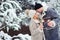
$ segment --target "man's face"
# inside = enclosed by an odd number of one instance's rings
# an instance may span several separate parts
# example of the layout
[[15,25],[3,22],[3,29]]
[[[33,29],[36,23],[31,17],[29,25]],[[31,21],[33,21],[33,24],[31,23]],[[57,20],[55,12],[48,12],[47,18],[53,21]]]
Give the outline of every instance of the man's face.
[[36,11],[40,13],[44,12],[43,11],[43,7],[40,8],[36,10]]

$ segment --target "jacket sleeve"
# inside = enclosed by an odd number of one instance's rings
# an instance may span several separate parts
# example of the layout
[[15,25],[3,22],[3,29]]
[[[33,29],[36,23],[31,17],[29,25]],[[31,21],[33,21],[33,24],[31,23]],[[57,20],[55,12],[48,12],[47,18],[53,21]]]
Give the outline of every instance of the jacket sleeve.
[[43,32],[38,28],[40,27],[36,27],[38,26],[33,22],[30,22],[29,28],[31,33],[31,35],[36,35],[40,32]]
[[49,27],[48,26],[46,22],[43,23],[45,24],[44,27],[47,28],[48,27],[50,29],[48,30],[56,28],[59,22],[59,16],[55,10],[51,8],[48,8],[45,16],[47,19],[48,17],[53,18],[52,22],[53,21],[55,25],[54,27]]
[[52,18],[53,16],[53,21],[57,24],[59,21],[59,15],[58,15],[56,10],[52,8],[51,9],[50,7],[49,12],[51,16]]

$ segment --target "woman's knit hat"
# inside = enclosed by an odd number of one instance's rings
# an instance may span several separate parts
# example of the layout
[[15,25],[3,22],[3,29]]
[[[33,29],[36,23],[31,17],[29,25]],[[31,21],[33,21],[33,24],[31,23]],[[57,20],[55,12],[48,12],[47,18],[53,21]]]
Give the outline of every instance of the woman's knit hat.
[[35,10],[39,9],[40,8],[44,6],[42,5],[41,4],[36,2],[35,5]]

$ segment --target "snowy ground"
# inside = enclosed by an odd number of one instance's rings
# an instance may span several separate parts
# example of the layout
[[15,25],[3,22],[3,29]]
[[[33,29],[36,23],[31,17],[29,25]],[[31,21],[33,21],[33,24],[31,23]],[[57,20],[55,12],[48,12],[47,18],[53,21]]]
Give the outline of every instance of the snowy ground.
[[31,40],[31,36],[27,34],[19,34],[12,37],[6,33],[5,33],[2,31],[0,31],[0,40]]

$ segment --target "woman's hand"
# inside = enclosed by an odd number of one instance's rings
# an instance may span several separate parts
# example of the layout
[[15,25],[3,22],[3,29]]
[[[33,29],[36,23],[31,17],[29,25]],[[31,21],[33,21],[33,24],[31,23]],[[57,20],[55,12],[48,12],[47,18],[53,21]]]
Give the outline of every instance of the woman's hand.
[[40,24],[39,28],[42,30],[43,30],[43,24]]

